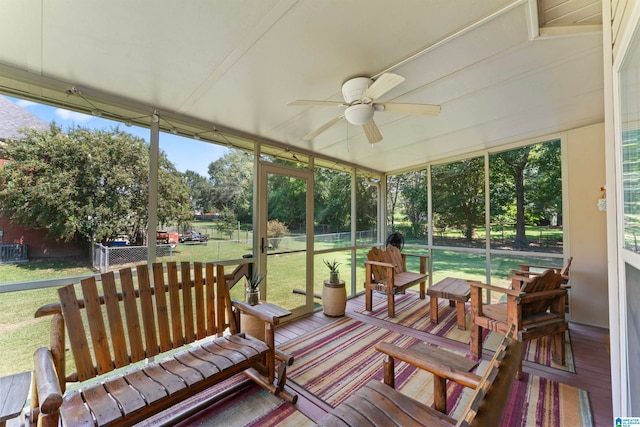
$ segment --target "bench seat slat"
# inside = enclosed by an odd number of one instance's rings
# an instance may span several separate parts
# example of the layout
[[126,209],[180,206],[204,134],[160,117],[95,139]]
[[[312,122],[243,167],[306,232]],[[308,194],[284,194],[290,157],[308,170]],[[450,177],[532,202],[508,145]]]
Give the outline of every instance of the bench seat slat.
[[209,362],[198,358],[189,351],[185,351],[176,354],[175,357],[179,362],[186,366],[196,370],[205,378],[211,377],[219,373],[220,371],[216,366]]
[[188,366],[184,365],[172,357],[171,359],[159,361],[159,364],[165,369],[170,372],[179,377],[190,387],[196,384],[204,379],[203,375],[196,370]]
[[224,371],[228,369],[233,366],[233,362],[227,358],[219,354],[216,354],[206,350],[199,346],[189,350],[194,356],[200,359],[205,360],[217,367],[219,371]]
[[82,395],[91,412],[99,425],[106,425],[122,417],[122,414],[117,403],[107,392],[102,383],[94,386],[86,388],[82,391]]
[[89,408],[85,404],[79,391],[73,391],[65,395],[63,403],[60,409],[60,414],[64,425],[79,427],[93,427],[95,424]]
[[105,381],[104,385],[109,394],[117,401],[122,410],[125,415],[130,414],[143,408],[146,404],[140,393],[130,386],[123,377],[119,377]]
[[264,342],[254,338],[248,335],[244,338],[240,336],[236,335],[232,335],[225,338],[226,340],[246,347],[250,347],[254,349],[256,353],[261,353],[268,350],[268,348]]
[[149,377],[163,386],[169,395],[172,395],[181,390],[187,387],[183,379],[168,371],[155,362],[143,367],[143,370]]
[[124,376],[127,381],[143,398],[147,404],[151,404],[169,395],[164,387],[149,377],[143,371],[137,370],[131,372],[127,372]]
[[[235,351],[244,355],[247,360],[259,354],[259,352],[249,345],[245,343],[238,343],[226,338],[219,340],[215,341],[218,345],[229,350]],[[248,341],[247,339],[243,341]]]
[[235,364],[244,362],[248,358],[243,354],[237,351],[220,346],[218,339],[214,341],[205,343],[201,347],[208,351],[212,353],[217,354],[223,356],[227,358]]

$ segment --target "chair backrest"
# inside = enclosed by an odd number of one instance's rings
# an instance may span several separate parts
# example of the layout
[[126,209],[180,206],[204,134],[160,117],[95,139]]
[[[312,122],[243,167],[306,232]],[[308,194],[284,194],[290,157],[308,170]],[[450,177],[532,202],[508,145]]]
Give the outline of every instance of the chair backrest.
[[502,341],[470,400],[458,421],[457,426],[493,427],[501,424],[502,419],[522,356],[523,344],[515,338],[515,328],[513,324]]
[[[376,247],[372,248],[367,255],[368,260],[387,263],[394,265],[394,270],[395,274],[403,272],[404,264],[399,249],[393,246],[390,246],[385,249],[381,249]],[[372,265],[372,270],[373,280],[380,281],[389,278],[389,271],[384,267]]]
[[[526,293],[531,293],[559,289],[562,283],[562,276],[550,269],[534,277],[529,281],[524,284],[520,290]],[[533,314],[538,314],[546,311],[554,300],[553,297],[522,304],[522,316],[526,317]]]
[[83,297],[77,298],[73,284],[58,289],[61,307],[77,371],[77,380],[82,381],[189,343],[205,337],[222,333],[231,314],[226,312],[230,309],[224,297],[227,289],[216,289],[215,264],[209,264],[181,262],[179,276],[176,262],[167,262],[165,270],[161,262],[152,265],[153,287],[150,278],[149,269],[146,264],[137,266],[137,289],[135,285],[131,267],[119,270],[119,287],[112,271],[101,275],[102,295],[98,292],[95,276],[81,281]]

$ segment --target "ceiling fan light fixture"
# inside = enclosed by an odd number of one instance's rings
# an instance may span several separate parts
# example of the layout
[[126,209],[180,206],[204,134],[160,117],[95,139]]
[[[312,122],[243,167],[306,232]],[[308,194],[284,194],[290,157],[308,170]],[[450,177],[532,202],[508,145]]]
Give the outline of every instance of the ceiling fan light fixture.
[[343,83],[342,87],[342,91],[343,97],[348,104],[350,104],[357,100],[360,100],[363,96],[368,87],[373,83],[373,80],[367,77],[357,77],[349,80]]
[[370,104],[356,104],[349,107],[345,110],[344,116],[348,122],[354,125],[363,125],[368,122],[373,118],[374,112],[374,107]]

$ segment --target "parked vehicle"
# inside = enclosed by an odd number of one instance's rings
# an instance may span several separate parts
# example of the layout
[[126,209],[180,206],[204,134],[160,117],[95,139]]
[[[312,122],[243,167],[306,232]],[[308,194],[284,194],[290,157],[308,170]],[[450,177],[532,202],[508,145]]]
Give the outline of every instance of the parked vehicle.
[[190,242],[204,242],[208,241],[209,237],[207,234],[202,234],[195,231],[192,231],[185,234],[181,234],[179,238],[179,242],[181,243]]
[[157,231],[156,240],[157,244],[168,244],[170,239],[169,232],[165,231]]

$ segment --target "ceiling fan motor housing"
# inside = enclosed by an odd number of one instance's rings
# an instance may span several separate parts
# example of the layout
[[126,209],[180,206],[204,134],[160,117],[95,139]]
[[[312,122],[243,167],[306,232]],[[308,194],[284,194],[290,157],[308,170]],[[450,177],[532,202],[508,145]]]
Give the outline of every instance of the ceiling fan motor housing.
[[345,82],[342,86],[342,92],[344,100],[349,104],[359,100],[363,97],[365,92],[369,86],[373,83],[373,80],[367,77],[358,77],[349,80]]

